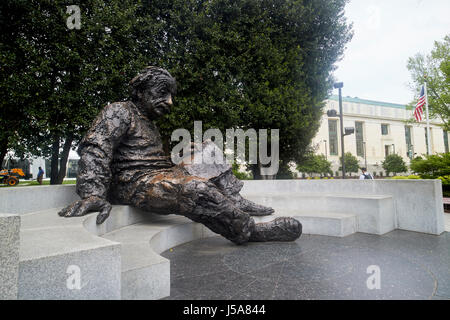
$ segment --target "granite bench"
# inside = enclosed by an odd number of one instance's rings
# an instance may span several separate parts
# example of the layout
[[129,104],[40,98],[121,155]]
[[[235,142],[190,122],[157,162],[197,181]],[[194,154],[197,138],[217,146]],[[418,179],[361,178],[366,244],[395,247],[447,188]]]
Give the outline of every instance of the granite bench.
[[[0,261],[0,270],[4,271],[0,291],[2,297],[24,299],[159,299],[170,295],[170,261],[160,256],[161,252],[190,241],[216,235],[208,229],[183,217],[174,215],[164,216],[145,213],[128,206],[114,206],[109,219],[99,226],[95,224],[96,213],[76,218],[62,218],[57,215],[58,210],[78,198],[75,193],[75,186],[40,186],[7,188],[0,189],[0,212],[8,213],[0,216],[0,238],[6,240],[0,244],[0,255],[10,258]],[[249,199],[272,206],[276,209],[276,215],[294,216],[302,222],[304,233],[343,237],[356,232],[382,234],[394,228],[439,235],[444,231],[444,222],[441,185],[439,180],[389,181],[289,181],[277,180],[273,181],[246,181],[242,194]],[[256,218],[257,222],[272,220],[273,216]]]

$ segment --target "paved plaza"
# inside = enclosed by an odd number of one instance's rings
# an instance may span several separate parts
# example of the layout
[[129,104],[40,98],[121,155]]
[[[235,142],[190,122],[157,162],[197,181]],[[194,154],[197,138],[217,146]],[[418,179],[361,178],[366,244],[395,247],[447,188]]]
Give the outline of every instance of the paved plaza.
[[[382,236],[358,233],[342,238],[322,236],[303,235],[294,243],[252,243],[242,246],[237,246],[220,237],[216,237],[198,240],[170,249],[161,255],[171,260],[171,296],[165,299],[353,299],[450,299],[450,232],[445,232],[440,236],[397,230]],[[367,273],[370,266],[379,266],[380,289],[368,289],[367,282],[374,277],[373,271]]]

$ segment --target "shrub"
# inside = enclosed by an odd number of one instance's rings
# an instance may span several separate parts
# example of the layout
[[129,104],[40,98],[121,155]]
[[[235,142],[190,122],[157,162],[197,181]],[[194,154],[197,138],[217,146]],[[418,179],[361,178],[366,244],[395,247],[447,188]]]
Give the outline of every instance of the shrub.
[[326,175],[327,174],[332,174],[331,167],[331,162],[327,161],[326,157],[323,155],[310,155],[307,159],[300,164],[297,165],[297,170],[301,172],[306,172],[310,177],[314,174]]
[[430,155],[426,155],[425,159],[418,157],[412,160],[410,167],[412,171],[419,174],[422,178],[431,179],[435,179],[441,176],[443,177],[449,175],[450,175],[450,153],[442,153],[444,154]]
[[232,169],[233,173],[238,179],[243,180],[252,180],[253,178],[253,177],[251,173],[250,174],[243,172],[239,171],[239,166],[237,163],[233,163],[232,165]]
[[385,159],[382,163],[382,167],[386,170],[387,176],[391,172],[395,174],[408,171],[407,170],[407,166],[402,157],[396,154],[389,154],[391,155],[387,155]]
[[390,179],[392,179],[396,180],[411,179],[421,179],[421,177],[416,175],[410,175],[408,176],[395,176]]
[[440,179],[442,181],[442,185],[450,185],[450,175],[446,175],[448,176],[441,176],[437,178]]
[[[359,166],[358,159],[353,155],[349,152],[346,152],[344,157],[345,169],[346,172],[351,174],[353,172],[357,173],[359,170]],[[340,160],[341,162],[342,165],[342,156]],[[342,170],[342,166],[338,169],[341,170]]]

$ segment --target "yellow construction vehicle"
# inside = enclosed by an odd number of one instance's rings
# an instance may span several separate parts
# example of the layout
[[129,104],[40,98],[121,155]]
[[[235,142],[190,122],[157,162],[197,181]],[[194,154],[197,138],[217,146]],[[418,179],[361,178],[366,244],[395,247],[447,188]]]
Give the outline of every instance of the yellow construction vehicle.
[[20,177],[25,177],[25,174],[22,169],[18,168],[13,168],[15,169],[10,169],[0,170],[0,184],[6,184],[10,186],[14,186],[18,184],[19,182]]

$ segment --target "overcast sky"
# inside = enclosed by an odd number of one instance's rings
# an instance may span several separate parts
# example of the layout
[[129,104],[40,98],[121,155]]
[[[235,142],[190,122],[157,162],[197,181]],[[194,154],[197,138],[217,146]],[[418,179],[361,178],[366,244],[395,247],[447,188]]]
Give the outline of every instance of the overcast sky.
[[411,81],[410,74],[406,67],[408,58],[418,53],[428,54],[432,50],[435,40],[442,41],[445,35],[450,33],[450,0],[350,0],[346,8],[346,15],[349,21],[353,22],[354,34],[352,41],[348,44],[344,59],[337,64],[338,68],[335,72],[336,79],[344,82],[343,95],[365,99],[404,104],[411,102],[414,98],[414,94],[408,86]]

